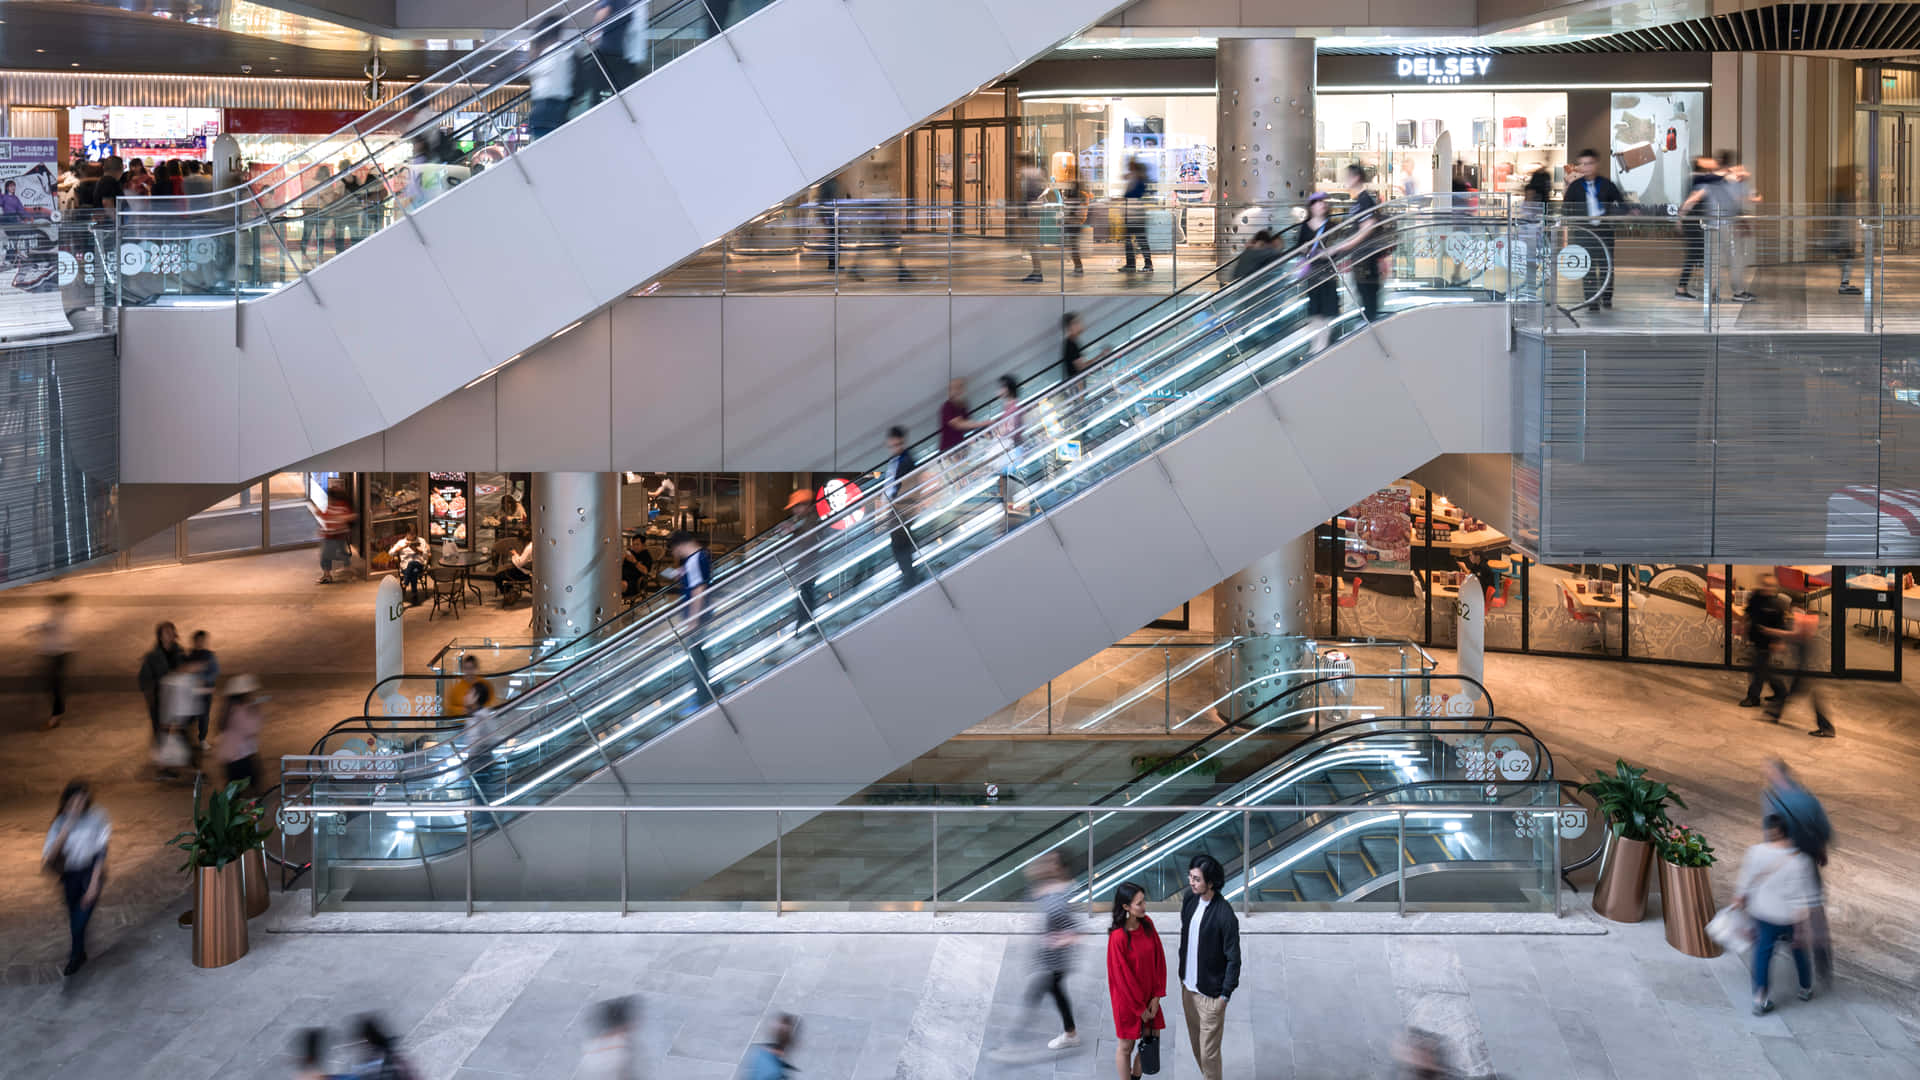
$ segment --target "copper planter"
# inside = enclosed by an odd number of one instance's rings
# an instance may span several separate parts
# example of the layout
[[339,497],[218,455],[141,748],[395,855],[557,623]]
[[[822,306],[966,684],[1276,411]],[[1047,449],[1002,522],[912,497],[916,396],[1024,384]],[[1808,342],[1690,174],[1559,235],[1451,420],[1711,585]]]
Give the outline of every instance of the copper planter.
[[1657,863],[1666,939],[1673,948],[1689,956],[1712,959],[1723,951],[1706,932],[1706,924],[1717,911],[1707,870],[1703,867],[1681,867],[1662,859]]
[[1639,922],[1644,917],[1653,852],[1650,842],[1627,839],[1616,835],[1610,839],[1602,870],[1593,894],[1593,907],[1596,913],[1612,921],[1628,923]]
[[218,868],[196,867],[195,907],[193,925],[193,964],[203,968],[221,967],[237,961],[248,952],[248,941],[241,864],[237,861]]
[[266,868],[266,862],[263,848],[257,847],[244,854],[240,862],[246,918],[250,919],[265,913],[269,909],[271,887]]

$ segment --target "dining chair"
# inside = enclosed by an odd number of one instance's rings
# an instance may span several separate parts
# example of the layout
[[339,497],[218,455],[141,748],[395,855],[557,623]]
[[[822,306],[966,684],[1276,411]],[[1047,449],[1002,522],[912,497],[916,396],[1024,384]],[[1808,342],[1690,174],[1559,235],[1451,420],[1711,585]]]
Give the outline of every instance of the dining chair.
[[460,618],[459,610],[465,599],[466,585],[461,572],[456,568],[437,566],[430,571],[433,584],[432,605],[429,614],[429,621],[443,609],[450,611],[456,619]]

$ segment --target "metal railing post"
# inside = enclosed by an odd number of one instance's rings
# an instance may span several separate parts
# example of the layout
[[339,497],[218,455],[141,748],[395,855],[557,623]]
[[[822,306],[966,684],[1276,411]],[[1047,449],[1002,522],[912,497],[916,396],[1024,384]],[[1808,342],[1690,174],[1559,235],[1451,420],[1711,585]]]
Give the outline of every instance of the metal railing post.
[[1559,812],[1557,808],[1550,816],[1550,821],[1553,832],[1553,847],[1552,864],[1550,871],[1553,881],[1554,911],[1556,917],[1564,917],[1561,841]]
[[939,910],[940,877],[939,872],[939,813],[937,809],[931,812],[932,852],[932,874],[933,878],[931,898],[931,913],[937,917]]
[[775,814],[776,835],[775,840],[775,908],[776,918],[783,916],[783,843],[782,812],[776,809]]
[[465,824],[465,852],[466,856],[465,875],[465,903],[466,915],[470,917],[474,914],[474,890],[473,873],[474,869],[473,848],[473,818],[472,809],[463,812]]
[[1163,680],[1163,724],[1165,732],[1171,734],[1171,665],[1170,650],[1163,645],[1163,667],[1164,671]]
[[1046,685],[1047,699],[1046,707],[1047,725],[1047,732],[1050,736],[1053,732],[1053,680],[1050,679]]
[[1875,329],[1874,310],[1879,294],[1879,284],[1875,270],[1880,242],[1880,223],[1864,221],[1859,222],[1862,233],[1863,330],[1871,334]]
[[1085,828],[1087,840],[1087,867],[1089,902],[1089,915],[1097,915],[1099,910],[1095,889],[1094,832],[1092,809],[1088,809],[1085,813]]
[[1406,822],[1406,810],[1397,808],[1396,813],[1397,838],[1396,873],[1397,913],[1401,918],[1406,916],[1405,869],[1407,860],[1405,826]]
[[1250,837],[1250,811],[1242,807],[1241,813],[1242,821],[1242,847],[1243,908],[1249,916],[1253,913],[1254,895],[1253,864]]

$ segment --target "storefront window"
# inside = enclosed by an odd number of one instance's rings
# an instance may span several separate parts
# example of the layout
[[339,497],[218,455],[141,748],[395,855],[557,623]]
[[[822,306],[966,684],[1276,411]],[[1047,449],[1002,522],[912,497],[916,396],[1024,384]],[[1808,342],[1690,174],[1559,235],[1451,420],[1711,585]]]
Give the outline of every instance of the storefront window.
[[1530,622],[1530,650],[1536,652],[1578,654],[1591,653],[1615,656],[1622,655],[1621,638],[1625,601],[1621,567],[1609,564],[1553,565],[1533,563],[1529,568],[1527,611]]
[[419,527],[422,504],[421,485],[425,477],[420,473],[365,473],[366,493],[365,530],[373,568],[377,570],[389,568],[388,551],[407,525]]
[[262,521],[261,486],[256,485],[247,487],[188,519],[186,526],[186,551],[189,556],[195,556],[258,548],[262,545]]
[[527,479],[524,474],[474,473],[473,479],[472,513],[475,551],[487,552],[507,532],[530,531],[530,520],[527,508]]
[[1201,202],[1215,199],[1210,183],[1214,168],[1217,99],[1210,95],[1051,99],[1022,103],[1022,148],[1032,153],[1056,185],[1077,177],[1089,199],[1117,198],[1125,194],[1125,164],[1136,157],[1146,165],[1150,182],[1163,201]]
[[[1729,568],[1721,565],[1638,564],[1630,567],[1629,618],[1631,654],[1636,657],[1716,664],[1725,662],[1730,597],[1728,588]],[[1737,634],[1744,621],[1744,607],[1735,610],[1734,629]]]
[[319,536],[316,509],[309,498],[309,474],[302,472],[274,473],[267,482],[269,513],[269,546],[280,546],[318,542]]
[[[1556,192],[1564,186],[1567,159],[1567,94],[1561,93],[1438,92],[1395,94],[1321,94],[1316,97],[1316,185],[1325,192],[1345,189],[1344,166],[1357,161],[1370,169],[1376,187],[1393,199],[1450,190],[1456,175],[1477,191],[1518,194],[1534,170],[1548,169]],[[1447,160],[1435,163],[1435,154],[1444,148]]]

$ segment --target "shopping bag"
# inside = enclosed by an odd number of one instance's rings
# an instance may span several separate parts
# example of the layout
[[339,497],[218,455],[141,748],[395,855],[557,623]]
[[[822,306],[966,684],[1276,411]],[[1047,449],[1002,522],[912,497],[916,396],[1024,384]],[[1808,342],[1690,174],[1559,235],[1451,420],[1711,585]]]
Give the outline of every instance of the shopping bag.
[[1756,936],[1756,929],[1753,919],[1741,909],[1728,906],[1721,909],[1706,925],[1705,929],[1709,936],[1725,950],[1744,957],[1752,950]]
[[1138,1039],[1136,1050],[1141,1071],[1144,1075],[1152,1075],[1160,1073],[1160,1037],[1158,1031],[1148,1030]]
[[168,730],[163,732],[153,745],[152,756],[154,764],[162,768],[179,768],[188,765],[192,759],[192,750],[183,734],[176,730]]

